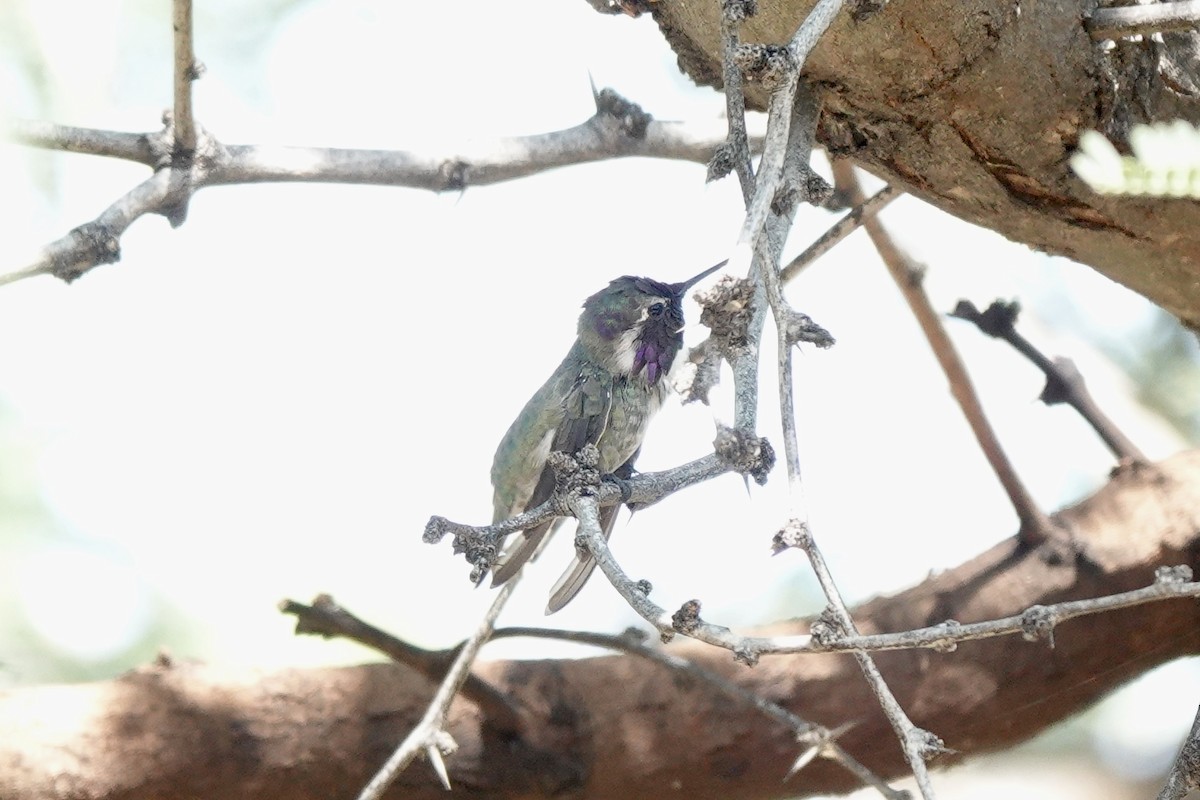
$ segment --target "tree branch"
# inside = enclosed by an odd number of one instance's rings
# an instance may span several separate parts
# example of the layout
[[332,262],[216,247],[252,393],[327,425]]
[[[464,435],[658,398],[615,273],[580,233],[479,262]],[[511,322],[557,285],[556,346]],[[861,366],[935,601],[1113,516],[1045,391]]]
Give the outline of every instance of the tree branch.
[[880,190],[873,196],[856,205],[807,248],[788,263],[780,272],[780,280],[784,285],[795,278],[799,272],[833,248],[903,193],[898,189],[889,185]]
[[[348,639],[372,648],[425,677],[436,684],[444,679],[458,651],[431,651],[419,648],[363,621],[340,606],[328,595],[319,595],[310,606],[286,599],[280,603],[280,612],[296,616],[295,632],[299,635],[319,635],[326,638],[337,637]],[[518,713],[506,697],[474,675],[468,675],[460,689],[460,694],[477,705],[487,717],[490,724],[500,730],[515,731],[519,729]]]
[[1102,439],[1118,460],[1127,463],[1148,463],[1144,454],[1102,410],[1091,395],[1081,374],[1073,362],[1066,358],[1051,359],[1046,356],[1016,330],[1015,324],[1019,309],[1019,304],[994,301],[985,312],[980,312],[970,301],[960,300],[950,315],[973,323],[985,334],[1004,340],[1041,370],[1047,379],[1040,399],[1047,405],[1065,402],[1074,408]]
[[[863,223],[876,249],[926,337],[950,384],[951,392],[961,409],[982,451],[1005,490],[1021,523],[1020,537],[1028,545],[1034,546],[1055,540],[1055,526],[1033,499],[1006,455],[986,415],[967,371],[921,285],[923,278],[921,270],[895,242],[877,218],[872,218]],[[865,199],[852,165],[845,161],[834,161],[834,178],[856,205]]]
[[50,274],[70,283],[97,265],[118,262],[121,254],[120,243],[121,237],[131,224],[143,215],[150,213],[163,213],[170,204],[172,193],[172,175],[170,170],[160,170],[121,197],[97,218],[74,229],[65,236],[46,246],[33,262],[16,271],[0,275],[0,286],[40,274]]
[[836,741],[837,733],[803,719],[779,705],[745,689],[729,679],[703,668],[691,661],[647,644],[639,629],[630,629],[621,635],[616,635],[579,631],[525,627],[514,627],[495,630],[491,638],[529,637],[574,642],[630,653],[676,671],[686,677],[704,681],[736,701],[747,704],[766,716],[791,728],[799,744],[807,746],[794,763],[787,778],[794,775],[814,757],[823,757],[839,763],[865,785],[875,789],[890,800],[906,800],[907,792],[895,790],[851,756]]
[[[0,690],[0,780],[6,800],[52,800],[83,795],[123,800],[234,796],[255,800],[309,800],[347,795],[414,725],[430,701],[427,680],[393,665],[238,674],[193,664],[159,664],[101,684]],[[759,713],[700,681],[683,680],[675,671],[648,669],[641,658],[621,656],[563,661],[481,662],[475,671],[538,722],[516,739],[489,730],[472,703],[453,703],[447,727],[461,747],[448,769],[453,784],[483,797],[548,796],[656,798],[674,784],[700,799],[726,797],[735,782],[740,799],[757,800],[846,792],[859,781],[826,759],[816,759],[785,785],[782,781],[796,755],[795,735],[787,726],[763,725]],[[954,652],[902,651],[875,656],[898,699],[921,727],[937,731],[961,757],[1011,746],[1089,705],[1129,679],[1178,656],[1200,652],[1200,603],[1182,598],[1127,608],[1062,623],[1051,646],[995,638],[960,645]],[[964,623],[1006,617],[1028,607],[1123,592],[1145,583],[1157,565],[1185,562],[1200,569],[1200,451],[1190,451],[1147,469],[1122,470],[1094,496],[1056,514],[1080,544],[1076,560],[1055,564],[1008,541],[895,597],[875,599],[851,610],[863,634],[921,628],[951,617]],[[867,767],[886,778],[907,769],[884,718],[852,659],[841,656],[778,656],[746,670],[723,652],[682,639],[668,650],[827,727],[855,721],[836,741]],[[418,769],[400,775],[404,796],[416,800],[443,798],[444,791],[432,775]],[[808,623],[788,622],[753,632],[766,637],[804,634]]]
[[192,107],[192,82],[199,78],[203,71],[203,66],[196,60],[193,43],[193,17],[192,0],[173,0],[174,60],[174,110],[173,117],[175,148],[181,156],[189,159],[197,147],[197,133]]
[[468,677],[479,651],[490,637],[495,621],[521,578],[519,572],[499,590],[487,612],[475,630],[460,649],[421,720],[359,793],[358,800],[377,800],[419,753],[424,753],[437,773],[440,782],[447,791],[452,788],[442,757],[456,751],[458,746],[445,728],[451,702]]
[[[224,145],[201,131],[186,174],[179,173],[172,149],[177,125],[173,119],[163,131],[141,134],[95,130],[28,121],[9,122],[5,137],[29,146],[121,158],[149,165],[164,172],[168,166],[176,171],[175,181],[157,173],[119,200],[97,220],[86,223],[44,249],[31,263],[0,276],[0,285],[42,273],[71,281],[98,265],[120,260],[120,237],[132,222],[146,213],[174,214],[172,223],[180,223],[179,182],[184,180],[188,195],[208,186],[277,182],[341,183],[397,186],[450,192],[521,178],[560,167],[624,157],[648,157],[705,162],[726,136],[723,121],[659,122],[608,89],[597,94],[597,113],[580,125],[552,133],[478,141],[457,150],[440,153],[406,151],[255,145]],[[750,138],[755,143],[762,141],[761,130]]]
[[[805,62],[805,75],[824,92],[820,140],[834,158],[852,158],[886,181],[948,212],[1030,246],[1085,263],[1156,302],[1194,328],[1200,327],[1200,204],[1162,198],[1099,196],[1070,172],[1069,161],[1083,131],[1092,127],[1115,141],[1125,142],[1130,123],[1198,118],[1200,104],[1194,60],[1195,32],[1164,33],[1164,41],[1142,45],[1119,43],[1113,51],[1097,46],[1081,24],[1081,8],[1071,4],[997,4],[988,0],[927,0],[919,3],[863,2],[834,22]],[[663,0],[654,4],[654,20],[686,72],[702,85],[719,85],[722,67],[721,11],[714,2]],[[752,25],[755,42],[786,42],[813,5],[813,0],[761,1]],[[770,88],[748,80],[743,88],[749,108],[768,108]],[[1174,3],[1149,3],[1136,9],[1180,8]]]

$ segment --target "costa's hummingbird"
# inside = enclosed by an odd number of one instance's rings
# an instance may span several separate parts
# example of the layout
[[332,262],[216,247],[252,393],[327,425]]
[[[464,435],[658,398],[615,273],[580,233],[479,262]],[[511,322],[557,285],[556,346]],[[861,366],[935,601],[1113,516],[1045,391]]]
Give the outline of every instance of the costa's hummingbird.
[[[542,504],[555,490],[555,478],[547,462],[550,452],[576,453],[588,443],[598,447],[600,473],[629,479],[649,422],[669,393],[667,377],[683,344],[683,296],[688,289],[724,265],[724,261],[686,281],[669,285],[644,277],[622,276],[584,301],[575,342],[558,368],[526,404],[499,444],[491,472],[494,495],[494,523]],[[493,587],[507,582],[534,555],[546,534],[562,520],[556,519],[517,533],[497,562],[493,575]],[[554,586],[547,607],[548,615],[560,609],[580,591],[596,564],[588,553],[577,550],[573,561]],[[601,507],[600,520],[604,537],[610,536],[620,505]]]

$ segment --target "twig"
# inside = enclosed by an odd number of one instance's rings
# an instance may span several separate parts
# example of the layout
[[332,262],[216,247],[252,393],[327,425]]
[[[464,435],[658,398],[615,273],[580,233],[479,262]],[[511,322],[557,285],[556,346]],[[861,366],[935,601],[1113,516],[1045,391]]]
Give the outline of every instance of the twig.
[[723,48],[723,82],[729,131],[728,138],[710,162],[709,180],[719,176],[722,166],[713,167],[724,159],[731,164],[738,177],[744,200],[748,205],[754,192],[755,178],[750,156],[746,127],[746,106],[742,83],[742,75],[735,58],[739,43],[739,27],[741,22],[752,13],[755,0],[717,0],[721,6],[721,28]]
[[797,276],[800,271],[826,253],[888,205],[891,201],[904,194],[901,190],[889,184],[869,198],[856,205],[807,248],[788,263],[780,272],[780,282],[786,284]]
[[[632,104],[625,102],[626,112],[618,115],[606,107],[578,126],[551,133],[474,142],[460,150],[445,153],[259,145],[223,145],[206,134],[198,144],[204,152],[186,175],[190,194],[209,186],[275,182],[301,182],[399,186],[437,191],[454,191],[516,179],[559,167],[623,157],[651,157],[705,162],[726,136],[724,121],[662,122],[627,111]],[[95,130],[28,121],[9,121],[4,137],[29,146],[122,158],[158,168],[172,166],[174,122],[165,130],[143,134]],[[51,274],[70,281],[98,265],[119,259],[119,237],[133,220],[146,213],[172,214],[178,204],[178,188],[157,174],[113,205],[128,204],[130,195],[137,195],[137,214],[124,220],[107,247],[98,251],[71,233],[45,248],[41,254],[26,266],[0,275],[0,285],[40,274]],[[104,218],[76,228],[104,227]],[[144,186],[163,184],[151,198]],[[761,131],[750,134],[752,143],[762,142]]]
[[819,107],[808,86],[798,88],[795,94],[795,106],[792,111],[791,134],[780,178],[781,185],[795,186],[794,196],[788,199],[787,213],[775,213],[771,220],[769,249],[775,258],[764,266],[761,273],[766,295],[772,310],[777,332],[777,345],[780,404],[790,501],[793,507],[793,516],[799,517],[802,492],[794,406],[792,368],[792,348],[802,339],[802,330],[811,333],[814,329],[824,336],[806,338],[827,347],[833,343],[833,337],[793,310],[783,297],[778,265],[778,254],[790,228],[797,202],[808,202],[812,199],[804,188],[803,173],[808,167],[815,136]]
[[[295,633],[345,638],[375,649],[398,663],[408,667],[434,682],[441,681],[458,650],[431,651],[420,648],[394,636],[360,619],[336,603],[331,596],[322,594],[316,597],[310,606],[286,599],[280,603],[280,610],[297,618]],[[475,703],[485,715],[487,724],[501,731],[514,732],[520,730],[520,719],[516,709],[506,695],[473,674],[469,674],[461,686],[460,695]]]
[[759,358],[762,332],[765,324],[767,305],[764,291],[761,282],[756,282],[752,296],[751,317],[747,327],[746,346],[730,359],[730,363],[734,384],[734,425],[739,431],[755,431],[757,426]]
[[570,511],[580,521],[577,542],[582,542],[596,559],[597,564],[613,586],[639,615],[655,627],[664,641],[669,641],[679,631],[692,638],[733,651],[738,660],[751,664],[757,661],[758,653],[742,645],[747,640],[734,634],[727,628],[702,622],[699,618],[699,604],[696,600],[684,606],[690,608],[690,613],[677,612],[674,616],[650,600],[648,594],[652,587],[648,581],[635,581],[626,574],[614,558],[603,537],[599,523],[597,498],[593,496],[573,496],[567,500]]
[[1200,26],[1200,0],[1179,0],[1175,2],[1163,2],[1115,7],[1103,7],[1094,9],[1084,23],[1091,37],[1096,40],[1112,39],[1163,32],[1193,30]]
[[762,276],[775,270],[790,223],[790,213],[785,225],[775,230],[765,243],[760,239],[783,179],[784,163],[788,149],[791,121],[798,106],[796,97],[800,72],[809,53],[840,10],[843,0],[820,0],[796,32],[787,48],[788,67],[782,83],[772,92],[767,129],[757,179],[747,163],[742,164],[737,146],[738,125],[733,116],[744,117],[745,106],[740,73],[735,62],[738,38],[737,25],[753,8],[753,0],[722,0],[723,68],[727,90],[727,106],[730,118],[730,145],[741,183],[747,212],[727,270],[736,276],[755,276],[751,348],[731,361],[735,384],[735,424],[739,430],[754,431],[757,418],[758,345],[765,316],[766,285]]
[[[1019,539],[1028,546],[1036,546],[1053,539],[1055,525],[1037,505],[1012,466],[984,412],[967,371],[921,285],[921,271],[899,247],[877,219],[869,219],[864,225],[881,258],[916,318],[949,382],[952,394],[962,410],[986,458],[1006,491],[1020,522]],[[836,182],[844,188],[854,204],[863,202],[863,194],[850,162],[837,160],[833,166]]]
[[1193,790],[1200,789],[1200,709],[1199,707],[1192,727],[1173,764],[1164,786],[1156,800],[1180,800]]
[[58,240],[46,246],[33,262],[18,270],[0,275],[0,286],[39,274],[51,274],[69,283],[98,264],[114,263],[120,259],[120,237],[133,222],[145,214],[159,211],[167,206],[171,193],[171,177],[169,169],[155,173],[119,199],[94,220],[77,227]]
[[784,162],[788,149],[793,112],[796,107],[796,94],[800,83],[799,76],[808,55],[842,7],[843,0],[819,0],[788,44],[788,51],[791,62],[781,85],[772,92],[769,109],[767,132],[759,168],[754,198],[748,209],[739,239],[740,243],[751,244],[757,240],[776,195],[782,184]]
[[[795,418],[793,367],[793,348],[802,337],[802,331],[810,334],[808,339],[827,347],[833,343],[832,337],[805,317],[801,321],[782,295],[776,260],[765,264],[760,271],[776,322],[780,404],[792,523],[804,532],[797,542],[805,551],[841,630],[852,634],[857,632],[853,620],[809,529],[803,494]],[[869,654],[857,650],[854,655],[867,681],[898,737],[923,796],[931,800],[934,794],[926,763],[927,759],[942,749],[942,741],[911,723]],[[805,86],[796,91],[788,144],[780,176],[781,185],[796,186],[797,199],[812,200],[804,189],[803,174],[808,167],[819,109]],[[785,237],[794,211],[794,205],[785,213],[775,213],[768,227],[775,236]],[[821,336],[812,339],[811,332],[815,327]]]
[[441,755],[454,751],[455,745],[445,729],[446,716],[451,702],[467,676],[480,649],[490,636],[495,621],[521,577],[519,573],[500,589],[492,605],[471,637],[466,640],[430,703],[422,719],[360,793],[357,800],[378,800],[386,789],[417,755],[423,752],[430,761],[445,788],[451,789]]
[[1015,323],[1020,310],[1018,304],[995,301],[982,313],[969,300],[960,300],[951,315],[975,324],[983,333],[1004,340],[1038,367],[1047,378],[1040,400],[1049,405],[1065,402],[1074,408],[1091,426],[1121,462],[1144,464],[1148,461],[1144,454],[1100,408],[1091,395],[1081,374],[1073,361],[1067,358],[1050,359],[1016,330]]
[[152,167],[161,163],[165,156],[169,157],[170,143],[165,141],[164,131],[143,134],[67,126],[47,122],[28,120],[11,120],[6,123],[5,137],[15,143],[31,147],[81,154],[103,156],[136,162]]
[[[473,567],[472,580],[480,579],[489,568],[505,537],[516,531],[525,529],[564,514],[563,502],[553,495],[549,500],[532,509],[495,524],[476,526],[455,522],[440,516],[431,517],[424,528],[423,541],[435,545],[447,535],[453,536],[454,552],[464,554]],[[716,452],[666,471],[638,473],[625,482],[626,495],[614,484],[606,482],[595,488],[597,502],[606,506],[624,502],[639,509],[651,506],[675,492],[739,468],[751,471],[763,468],[761,464],[738,464]]]
[[193,17],[192,0],[173,0],[174,63],[174,111],[172,119],[175,133],[175,147],[179,154],[189,158],[196,148],[197,140],[196,128],[192,106],[192,82],[200,76],[202,68],[195,59],[193,40]]
[[1099,597],[1031,607],[1016,615],[973,623],[962,623],[952,620],[933,626],[901,632],[868,635],[825,632],[819,637],[815,635],[748,640],[748,645],[764,655],[810,652],[880,651],[920,647],[951,653],[961,643],[994,637],[1019,634],[1027,641],[1053,640],[1053,632],[1058,625],[1072,619],[1165,600],[1200,597],[1200,582],[1193,582],[1190,566],[1158,567],[1154,583],[1142,588]]
[[[1144,588],[1097,598],[1070,601],[1046,606],[1034,606],[1017,615],[987,621],[965,624],[950,620],[935,626],[895,633],[860,635],[848,628],[840,631],[818,626],[811,636],[747,637],[735,634],[727,628],[703,622],[699,617],[699,601],[689,601],[690,614],[671,613],[649,600],[650,582],[632,580],[617,563],[598,528],[598,506],[619,499],[620,489],[603,482],[592,496],[567,498],[565,510],[580,519],[580,540],[596,558],[598,565],[618,592],[640,616],[652,625],[667,641],[677,633],[732,651],[738,660],[753,664],[762,655],[872,651],[925,648],[949,653],[961,642],[1018,634],[1028,641],[1050,638],[1056,625],[1073,618],[1169,599],[1200,597],[1200,582],[1193,582],[1191,569],[1185,565],[1158,568],[1154,583]],[[812,537],[805,527],[789,527],[777,534],[776,548],[808,547],[804,539]]]
[[[891,800],[903,800],[908,793],[893,789],[881,778],[855,759],[836,742],[839,733],[803,719],[785,708],[693,662],[647,644],[638,629],[631,629],[620,635],[519,626],[498,629],[493,632],[492,639],[525,637],[574,642],[625,652],[651,661],[706,683],[737,701],[744,703],[793,730],[797,742],[808,746],[798,759],[798,763],[813,754],[834,761]],[[795,767],[788,777],[796,773]]]
[[[913,724],[889,688],[870,655],[861,650],[855,650],[854,655],[881,707],[897,735],[923,797],[930,800],[935,796],[925,761],[944,750],[942,742],[937,737]],[[794,532],[790,544],[803,550],[807,555],[829,604],[821,618],[812,628],[814,638],[835,636],[841,633],[857,636],[857,630],[847,607],[834,581],[822,554],[806,525],[802,530]]]
[[[731,650],[743,661],[754,661],[760,656],[804,653],[867,652],[920,648],[951,652],[962,642],[1019,634],[1027,641],[1050,639],[1056,626],[1071,619],[1164,600],[1200,597],[1200,582],[1193,581],[1191,569],[1185,565],[1157,568],[1154,583],[1142,588],[1100,597],[1030,607],[1017,615],[967,624],[951,620],[934,626],[894,633],[862,635],[850,630],[831,630],[816,623],[811,635],[774,637],[744,637],[733,634],[729,629],[700,622],[694,626],[679,626],[668,612],[646,598],[648,582],[631,580],[616,561],[606,543],[592,538],[585,525],[580,533],[608,578],[635,610],[667,639],[679,632],[702,641]],[[798,547],[808,550],[804,537],[812,538],[804,529],[793,528],[781,532],[778,547]],[[595,505],[595,497],[572,500],[575,505]]]
[[759,244],[759,239],[782,182],[783,165],[790,136],[790,129],[800,72],[809,53],[841,9],[844,0],[819,0],[799,28],[787,47],[784,58],[789,62],[780,81],[772,92],[768,112],[768,120],[753,198],[748,205],[746,215],[735,247],[729,259],[728,271],[735,275],[749,275]]

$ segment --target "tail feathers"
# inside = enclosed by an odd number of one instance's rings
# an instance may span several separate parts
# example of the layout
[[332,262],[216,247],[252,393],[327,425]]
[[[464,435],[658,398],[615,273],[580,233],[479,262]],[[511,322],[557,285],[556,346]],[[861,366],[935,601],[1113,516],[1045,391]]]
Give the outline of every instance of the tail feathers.
[[[573,599],[583,587],[597,565],[595,560],[588,551],[577,549],[571,563],[552,588],[546,610],[547,615],[557,612]],[[603,535],[606,541],[611,535],[620,505],[606,506],[600,510],[600,522]]]
[[524,564],[535,557],[552,526],[557,527],[561,522],[560,518],[520,532],[513,539],[494,565],[492,587],[496,587],[505,583],[518,573]]
[[558,580],[551,591],[546,610],[547,615],[557,612],[573,599],[583,587],[597,565],[595,559],[588,553],[581,553],[577,552],[569,567]]

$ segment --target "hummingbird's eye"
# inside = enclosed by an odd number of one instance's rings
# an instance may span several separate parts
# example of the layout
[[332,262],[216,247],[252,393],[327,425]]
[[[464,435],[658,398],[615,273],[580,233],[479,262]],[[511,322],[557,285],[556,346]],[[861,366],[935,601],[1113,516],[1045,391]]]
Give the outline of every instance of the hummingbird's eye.
[[661,302],[655,302],[648,308],[650,316],[655,317],[661,316],[665,308],[665,304]]

